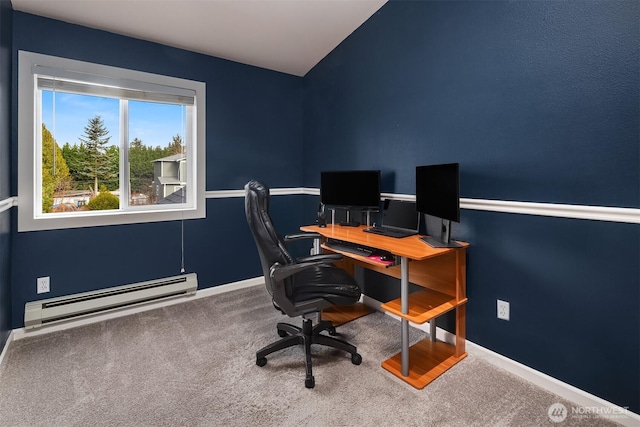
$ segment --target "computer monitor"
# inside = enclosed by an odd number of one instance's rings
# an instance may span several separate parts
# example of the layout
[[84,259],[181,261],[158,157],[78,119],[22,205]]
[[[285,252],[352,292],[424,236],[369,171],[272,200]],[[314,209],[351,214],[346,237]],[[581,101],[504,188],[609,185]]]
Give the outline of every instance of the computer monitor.
[[450,163],[448,164],[428,165],[416,167],[416,208],[418,212],[439,218],[442,222],[438,235],[419,238],[423,241],[433,247],[460,247],[458,243],[450,239],[450,221],[460,222],[459,191],[459,163]]
[[378,210],[380,203],[380,170],[355,170],[351,171],[321,171],[320,190],[321,204],[327,206],[347,209],[347,221],[341,225],[360,225],[356,222],[351,222],[349,216],[350,210]]

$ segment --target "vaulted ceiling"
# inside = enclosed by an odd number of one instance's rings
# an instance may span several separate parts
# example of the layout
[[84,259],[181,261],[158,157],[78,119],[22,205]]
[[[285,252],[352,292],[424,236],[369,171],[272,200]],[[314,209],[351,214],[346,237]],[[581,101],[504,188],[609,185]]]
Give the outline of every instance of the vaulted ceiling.
[[388,0],[11,0],[14,10],[20,11],[146,40],[298,76],[303,76],[382,6]]

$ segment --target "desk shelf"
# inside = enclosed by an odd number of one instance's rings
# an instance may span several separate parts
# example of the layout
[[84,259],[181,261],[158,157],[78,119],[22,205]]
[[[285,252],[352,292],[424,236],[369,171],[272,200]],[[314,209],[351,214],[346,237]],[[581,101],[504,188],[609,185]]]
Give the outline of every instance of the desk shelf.
[[455,297],[429,289],[423,289],[409,294],[408,309],[408,314],[403,314],[401,308],[401,299],[399,298],[388,302],[381,305],[381,309],[417,324],[423,324],[467,302],[466,298],[458,301]]
[[356,319],[372,313],[374,310],[361,302],[348,306],[333,306],[322,310],[322,319],[330,321],[336,327],[344,324]]
[[401,352],[382,362],[382,367],[391,373],[414,387],[418,389],[422,389],[451,367],[467,356],[466,352],[456,357],[456,347],[443,342],[426,339],[415,344],[409,348],[409,375],[403,377],[401,367]]

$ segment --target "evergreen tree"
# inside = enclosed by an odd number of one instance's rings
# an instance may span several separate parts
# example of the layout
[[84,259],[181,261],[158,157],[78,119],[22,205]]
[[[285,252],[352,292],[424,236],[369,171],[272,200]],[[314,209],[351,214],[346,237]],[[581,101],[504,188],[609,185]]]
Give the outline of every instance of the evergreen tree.
[[107,180],[111,178],[113,174],[110,156],[106,152],[107,148],[106,146],[110,139],[108,130],[105,128],[104,123],[100,116],[96,116],[92,119],[89,119],[89,123],[84,129],[85,133],[84,138],[80,137],[79,139],[86,149],[86,158],[84,162],[79,165],[77,172],[82,181],[93,181],[94,193],[98,194],[98,180]]
[[82,143],[78,145],[72,145],[67,142],[62,149],[62,154],[68,166],[71,179],[71,186],[75,189],[86,189],[86,185],[82,182],[82,178],[78,172],[86,161],[87,153],[86,147]]
[[151,187],[154,177],[154,160],[167,156],[166,150],[159,147],[154,148],[143,144],[140,140],[135,139],[130,143],[129,154],[129,165],[131,189],[132,193],[141,193],[146,194],[151,197],[153,193]]
[[119,146],[111,145],[105,149],[105,155],[109,158],[108,162],[110,170],[107,178],[103,179],[103,182],[109,191],[116,190],[119,188],[119,167],[120,161]]
[[172,136],[172,141],[168,146],[166,150],[167,152],[167,156],[184,153],[183,152],[183,142],[181,136],[178,134],[173,137]]
[[70,182],[70,176],[68,167],[62,152],[49,131],[43,123],[42,128],[42,212],[47,213],[52,211],[54,195],[58,192],[68,189]]

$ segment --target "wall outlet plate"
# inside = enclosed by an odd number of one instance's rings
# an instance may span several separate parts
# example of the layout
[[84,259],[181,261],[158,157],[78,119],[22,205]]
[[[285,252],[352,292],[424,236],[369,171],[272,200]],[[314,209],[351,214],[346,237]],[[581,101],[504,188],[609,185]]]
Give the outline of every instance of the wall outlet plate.
[[38,294],[51,292],[50,291],[50,278],[48,275],[47,277],[43,277],[37,278],[37,292]]
[[501,300],[497,300],[497,315],[498,319],[500,319],[508,321],[510,320],[510,307],[509,302],[508,302]]

